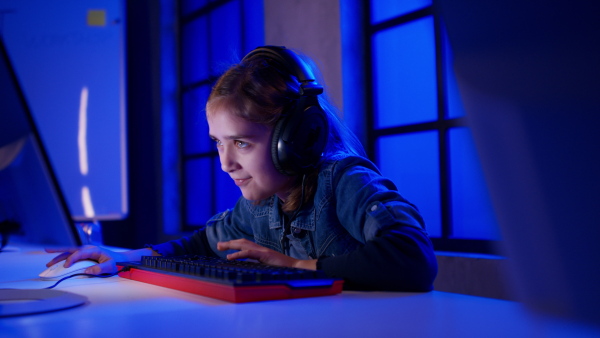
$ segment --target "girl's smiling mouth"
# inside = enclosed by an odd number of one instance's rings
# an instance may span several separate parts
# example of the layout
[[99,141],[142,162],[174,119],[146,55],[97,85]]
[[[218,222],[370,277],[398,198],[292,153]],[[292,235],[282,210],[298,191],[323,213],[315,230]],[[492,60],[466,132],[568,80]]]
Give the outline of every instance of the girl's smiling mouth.
[[251,178],[245,178],[243,179],[233,179],[236,185],[238,186],[242,186],[246,184]]

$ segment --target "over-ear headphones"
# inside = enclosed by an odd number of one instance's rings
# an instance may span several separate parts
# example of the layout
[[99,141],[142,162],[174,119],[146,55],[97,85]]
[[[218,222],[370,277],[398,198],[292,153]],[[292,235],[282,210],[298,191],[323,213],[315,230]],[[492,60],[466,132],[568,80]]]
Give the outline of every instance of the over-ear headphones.
[[318,164],[327,143],[328,135],[328,120],[316,97],[323,92],[323,87],[318,84],[312,71],[299,56],[287,48],[280,46],[263,46],[255,49],[245,56],[242,61],[259,56],[271,59],[284,68],[280,70],[295,76],[299,82],[300,88],[299,93],[300,97],[292,104],[283,111],[273,130],[271,149],[272,160],[277,170],[286,175],[294,175],[303,174]]

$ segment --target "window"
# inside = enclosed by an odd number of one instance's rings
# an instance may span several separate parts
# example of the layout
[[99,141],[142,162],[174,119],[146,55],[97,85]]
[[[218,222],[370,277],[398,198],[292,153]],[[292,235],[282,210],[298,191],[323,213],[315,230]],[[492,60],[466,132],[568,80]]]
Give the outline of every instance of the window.
[[458,93],[457,85],[451,69],[451,50],[441,22],[433,12],[431,1],[424,0],[398,1],[370,1],[366,15],[367,27],[366,47],[369,51],[366,62],[368,91],[367,150],[384,175],[392,179],[397,185],[401,194],[418,206],[424,217],[436,250],[484,252],[490,253],[499,237],[498,228],[473,140]]
[[242,0],[217,1],[203,0],[182,0],[179,5],[180,31],[180,47],[181,67],[180,71],[182,144],[182,199],[183,231],[188,231],[204,225],[209,218],[218,212],[233,207],[241,194],[228,175],[222,172],[214,143],[208,136],[208,127],[206,123],[204,107],[214,81],[233,63],[237,62],[248,52],[258,46],[263,44],[264,38],[262,1]]

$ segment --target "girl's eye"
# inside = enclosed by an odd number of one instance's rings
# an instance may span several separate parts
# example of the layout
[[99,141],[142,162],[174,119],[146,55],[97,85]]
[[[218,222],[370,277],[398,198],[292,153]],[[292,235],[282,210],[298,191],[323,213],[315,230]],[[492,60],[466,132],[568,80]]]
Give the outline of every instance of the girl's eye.
[[239,148],[244,148],[248,147],[249,144],[247,142],[239,141],[235,141],[236,146]]
[[221,140],[214,139],[213,140],[218,148],[220,146],[223,144],[219,141]]

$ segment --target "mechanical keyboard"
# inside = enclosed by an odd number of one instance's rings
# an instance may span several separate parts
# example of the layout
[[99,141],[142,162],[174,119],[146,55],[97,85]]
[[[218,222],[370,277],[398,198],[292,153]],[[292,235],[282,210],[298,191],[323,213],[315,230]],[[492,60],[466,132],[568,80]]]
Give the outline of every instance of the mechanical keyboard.
[[328,277],[321,271],[316,271],[293,268],[271,266],[259,263],[194,255],[184,256],[167,257],[159,256],[144,256],[141,261],[117,263],[119,270],[124,269],[119,275],[121,277],[191,293],[237,303],[297,298],[333,295],[342,292],[343,280]]

